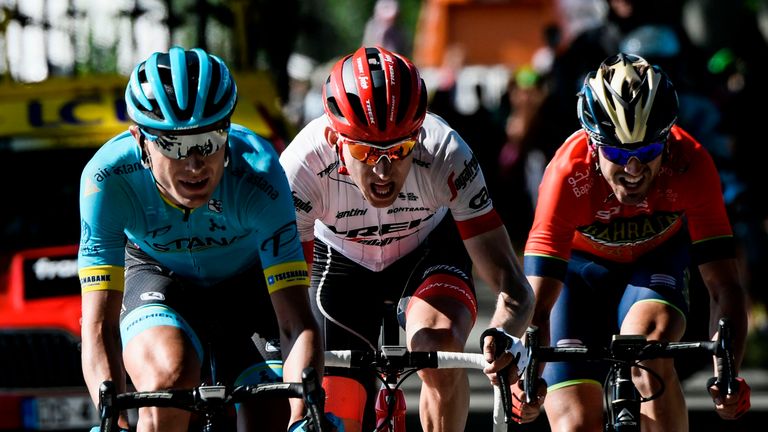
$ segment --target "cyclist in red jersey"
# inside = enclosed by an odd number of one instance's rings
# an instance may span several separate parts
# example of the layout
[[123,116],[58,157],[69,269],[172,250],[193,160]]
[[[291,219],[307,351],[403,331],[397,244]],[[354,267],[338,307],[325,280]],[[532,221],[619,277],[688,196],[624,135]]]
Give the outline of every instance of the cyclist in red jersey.
[[[534,299],[507,233],[490,200],[480,166],[466,142],[439,117],[427,112],[427,89],[415,66],[407,58],[379,47],[363,47],[336,62],[324,87],[325,114],[309,123],[280,156],[294,195],[299,233],[307,256],[313,257],[311,282],[313,306],[324,331],[326,349],[376,349],[385,302],[399,303],[405,319],[407,346],[413,350],[463,351],[477,314],[477,305],[472,276],[473,266],[498,296],[490,324],[519,337],[529,325]],[[464,369],[426,369],[418,372],[423,382],[419,406],[423,429],[464,431],[469,405],[469,385]],[[372,406],[362,406],[375,390],[372,376],[327,368],[325,384],[328,394],[327,409],[345,419],[347,430],[370,430]],[[484,371],[493,382],[497,371],[512,363],[513,354],[493,355],[493,337],[484,338],[485,359],[494,363]],[[516,381],[515,368],[511,368],[510,379]],[[522,348],[518,339],[512,351]]]
[[[678,104],[675,88],[662,70],[638,56],[619,54],[605,60],[596,71],[589,74],[578,97],[578,115],[583,128],[568,138],[549,164],[541,184],[535,218],[525,249],[524,269],[537,297],[533,322],[552,345],[578,344],[607,346],[613,333],[645,335],[650,340],[679,341],[685,332],[688,307],[687,288],[687,268],[696,263],[711,297],[710,328],[714,338],[720,316],[732,320],[737,366],[743,356],[746,331],[745,295],[740,285],[732,233],[723,202],[718,173],[709,153],[687,133],[676,125]],[[549,386],[544,406],[553,431],[602,431],[602,383],[608,368],[593,363],[552,363],[545,366],[543,376]],[[667,387],[661,398],[642,404],[644,430],[665,431],[688,430],[687,409],[672,359],[648,361],[644,364],[659,373]],[[740,377],[737,394],[725,396],[710,388],[717,413],[724,419],[739,418],[749,407],[750,387]],[[633,377],[641,394],[647,396],[658,390],[658,384],[644,370]]]

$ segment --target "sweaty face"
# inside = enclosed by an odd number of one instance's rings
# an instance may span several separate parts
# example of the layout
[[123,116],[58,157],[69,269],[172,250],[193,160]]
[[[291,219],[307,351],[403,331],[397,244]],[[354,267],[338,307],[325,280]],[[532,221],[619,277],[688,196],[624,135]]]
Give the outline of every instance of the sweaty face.
[[622,204],[631,205],[636,205],[641,203],[645,198],[661,168],[662,160],[662,154],[647,163],[643,163],[636,157],[630,158],[626,165],[622,165],[611,162],[603,155],[601,150],[598,148],[599,165],[603,176],[611,187],[616,197]]
[[[196,208],[207,204],[218,185],[224,173],[225,146],[208,156],[204,156],[198,151],[192,151],[185,159],[173,159],[166,156],[159,150],[154,142],[144,139],[144,151],[149,154],[151,162],[151,168],[159,190],[166,199],[177,205],[189,208]],[[131,133],[139,143],[142,135],[137,126],[131,126]]]
[[413,157],[412,153],[403,159],[390,161],[387,157],[381,157],[375,165],[369,165],[352,157],[346,145],[341,144],[345,163],[350,177],[360,190],[366,200],[376,208],[388,207],[394,202],[403,186],[412,164]]

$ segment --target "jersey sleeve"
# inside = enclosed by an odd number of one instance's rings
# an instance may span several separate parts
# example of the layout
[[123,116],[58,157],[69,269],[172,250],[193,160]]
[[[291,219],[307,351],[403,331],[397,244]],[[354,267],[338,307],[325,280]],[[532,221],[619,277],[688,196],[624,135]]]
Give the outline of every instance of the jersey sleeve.
[[502,222],[495,211],[492,203],[479,161],[466,143],[454,130],[447,135],[444,158],[445,162],[437,172],[437,180],[436,193],[439,202],[447,203],[463,239],[470,238],[501,226]]
[[87,164],[81,176],[79,200],[81,223],[81,236],[78,255],[78,271],[83,292],[98,290],[115,290],[122,291],[124,287],[124,259],[126,239],[124,232],[126,225],[126,215],[133,213],[131,203],[123,181],[115,176],[102,177],[105,168],[102,164],[102,159],[96,158]]
[[303,145],[305,134],[300,133],[280,156],[280,162],[285,172],[291,191],[299,235],[302,242],[314,240],[314,221],[321,218],[324,203],[322,197],[321,185],[316,172],[310,164],[309,160],[320,160],[319,155],[309,154]]
[[543,276],[561,279],[565,276],[568,261],[570,257],[572,243],[576,228],[575,217],[581,205],[587,205],[588,200],[579,200],[575,192],[576,188],[575,182],[582,181],[590,181],[583,177],[573,174],[568,158],[553,160],[546,169],[539,190],[538,199],[534,219],[526,244],[524,254],[524,268],[527,276]]
[[254,191],[254,196],[258,199],[253,199],[248,207],[248,214],[254,215],[258,223],[258,235],[259,253],[262,264],[267,285],[270,294],[290,286],[309,284],[309,276],[298,232],[292,196],[285,172],[279,162],[277,155],[272,148],[268,147],[261,165],[265,179],[277,193],[268,195]]
[[701,263],[719,259],[735,257],[735,253],[732,230],[723,199],[720,178],[713,160],[703,147],[697,147],[689,166],[689,171],[684,174],[687,180],[685,188],[689,190],[690,204],[686,211],[689,232],[692,243],[692,255],[694,262]]

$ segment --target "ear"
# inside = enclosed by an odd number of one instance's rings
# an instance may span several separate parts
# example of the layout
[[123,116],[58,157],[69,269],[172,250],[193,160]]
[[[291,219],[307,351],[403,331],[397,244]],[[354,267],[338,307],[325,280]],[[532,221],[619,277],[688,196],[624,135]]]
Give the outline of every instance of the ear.
[[338,141],[338,133],[330,127],[326,127],[324,132],[325,138],[327,143],[332,147],[336,145]]

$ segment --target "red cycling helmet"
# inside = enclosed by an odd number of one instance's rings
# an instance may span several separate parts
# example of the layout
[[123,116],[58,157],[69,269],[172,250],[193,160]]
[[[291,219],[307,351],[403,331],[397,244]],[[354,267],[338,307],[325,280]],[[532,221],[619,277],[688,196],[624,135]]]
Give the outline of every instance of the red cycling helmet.
[[344,57],[335,64],[323,88],[324,108],[333,128],[344,137],[354,140],[385,145],[412,135],[418,131],[425,119],[427,107],[427,89],[415,66],[405,57],[377,46],[360,48],[352,54]]

